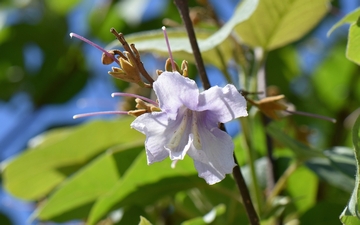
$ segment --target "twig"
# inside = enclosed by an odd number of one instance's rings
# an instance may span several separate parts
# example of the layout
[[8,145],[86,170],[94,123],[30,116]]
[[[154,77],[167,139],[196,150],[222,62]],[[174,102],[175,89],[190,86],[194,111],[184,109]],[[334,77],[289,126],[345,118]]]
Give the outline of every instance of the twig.
[[210,83],[208,78],[206,72],[204,64],[197,41],[192,22],[189,15],[189,11],[188,4],[187,0],[174,0],[175,4],[177,7],[179,11],[186,28],[193,53],[195,59],[195,63],[199,73],[204,89],[209,89],[210,87]]

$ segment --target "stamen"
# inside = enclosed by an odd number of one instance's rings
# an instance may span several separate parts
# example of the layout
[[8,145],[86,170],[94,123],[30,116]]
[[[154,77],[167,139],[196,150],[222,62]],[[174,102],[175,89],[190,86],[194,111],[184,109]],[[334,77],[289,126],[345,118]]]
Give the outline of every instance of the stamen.
[[113,97],[117,96],[132,97],[141,99],[149,103],[153,104],[153,105],[158,107],[158,103],[155,101],[145,97],[138,95],[129,93],[125,93],[117,92],[116,93],[112,93],[111,96]]
[[83,118],[85,117],[101,115],[110,115],[117,114],[124,115],[128,115],[128,112],[126,111],[103,111],[101,112],[96,112],[90,113],[78,114],[73,116],[73,119]]
[[291,114],[298,115],[306,116],[315,118],[324,120],[334,123],[336,123],[336,119],[320,115],[310,113],[306,112],[299,111],[295,111],[283,110]]
[[107,51],[103,48],[91,41],[75,33],[70,33],[70,37],[72,38],[73,37],[77,38],[95,47],[101,51],[109,57],[113,59],[118,65],[120,65],[119,60],[112,54]]
[[173,71],[173,72],[176,71],[176,68],[172,54],[169,42],[168,37],[166,30],[166,28],[164,25],[162,28],[166,42],[168,50],[171,63]]

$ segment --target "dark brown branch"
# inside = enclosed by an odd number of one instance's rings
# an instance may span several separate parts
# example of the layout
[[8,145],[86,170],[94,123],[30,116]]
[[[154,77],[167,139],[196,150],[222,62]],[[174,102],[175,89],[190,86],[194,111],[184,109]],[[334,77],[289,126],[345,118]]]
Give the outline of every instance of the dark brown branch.
[[206,72],[204,64],[197,41],[192,22],[189,15],[189,11],[188,4],[187,0],[174,0],[175,4],[177,7],[179,11],[186,28],[193,53],[195,59],[195,63],[199,73],[204,89],[209,89],[210,87],[210,83],[208,78]]

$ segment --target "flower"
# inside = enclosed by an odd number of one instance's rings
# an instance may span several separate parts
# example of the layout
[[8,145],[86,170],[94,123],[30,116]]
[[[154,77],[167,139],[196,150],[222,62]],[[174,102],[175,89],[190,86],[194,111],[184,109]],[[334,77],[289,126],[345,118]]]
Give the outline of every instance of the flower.
[[231,173],[234,166],[233,152],[234,146],[232,139],[228,134],[218,128],[219,123],[225,123],[242,116],[247,116],[246,105],[246,100],[237,90],[233,85],[229,84],[222,88],[215,86],[200,93],[196,83],[192,80],[181,75],[177,72],[163,72],[153,84],[154,91],[158,98],[159,104],[160,112],[156,112],[146,113],[138,117],[132,122],[131,127],[141,132],[146,135],[145,145],[148,164],[164,160],[168,155],[173,162],[173,166],[187,154],[194,160],[194,163],[200,177],[204,178],[208,184],[214,184],[225,178],[225,175]]

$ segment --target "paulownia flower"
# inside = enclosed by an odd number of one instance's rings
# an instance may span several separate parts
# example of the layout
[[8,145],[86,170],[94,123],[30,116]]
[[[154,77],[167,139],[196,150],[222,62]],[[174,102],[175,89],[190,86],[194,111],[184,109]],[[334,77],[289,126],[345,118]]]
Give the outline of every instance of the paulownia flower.
[[208,184],[214,184],[225,178],[225,175],[231,173],[234,166],[233,152],[234,146],[232,139],[227,133],[219,129],[219,123],[225,123],[242,116],[247,116],[246,105],[246,100],[237,90],[233,85],[229,84],[222,88],[215,86],[200,93],[198,87],[194,81],[181,75],[177,72],[163,72],[153,84],[153,88],[158,99],[159,103],[160,112],[155,111],[143,114],[136,118],[130,126],[146,135],[145,145],[148,165],[160,161],[168,157],[173,161],[172,167],[187,154],[193,159],[196,168],[200,177],[204,178]]

